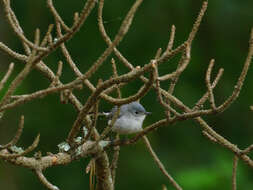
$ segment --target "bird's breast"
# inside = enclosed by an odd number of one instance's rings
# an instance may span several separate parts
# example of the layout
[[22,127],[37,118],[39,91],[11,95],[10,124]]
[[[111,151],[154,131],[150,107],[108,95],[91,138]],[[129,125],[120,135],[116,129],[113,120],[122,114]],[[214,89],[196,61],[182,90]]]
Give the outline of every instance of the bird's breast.
[[143,119],[144,121],[145,116],[136,118],[137,117],[125,117],[123,116],[116,120],[116,121],[112,129],[113,131],[118,133],[121,134],[130,134],[140,132],[142,129]]

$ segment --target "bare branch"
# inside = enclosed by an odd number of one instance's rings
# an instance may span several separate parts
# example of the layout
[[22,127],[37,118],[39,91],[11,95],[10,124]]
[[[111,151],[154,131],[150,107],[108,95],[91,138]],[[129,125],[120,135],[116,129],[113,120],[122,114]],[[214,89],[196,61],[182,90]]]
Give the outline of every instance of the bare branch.
[[234,156],[233,165],[232,180],[232,190],[236,190],[237,189],[236,182],[237,167],[238,163],[238,159],[237,155]]
[[[170,125],[176,122],[188,119],[192,119],[201,126],[201,131],[208,140],[220,145],[234,153],[234,158],[232,182],[233,190],[236,190],[236,175],[237,163],[240,159],[253,168],[253,161],[247,154],[253,150],[253,144],[242,150],[218,133],[199,116],[212,114],[223,111],[235,101],[239,94],[244,82],[253,54],[253,30],[252,28],[248,55],[232,95],[221,105],[216,108],[213,90],[223,74],[223,69],[220,69],[214,80],[211,84],[211,75],[215,60],[211,60],[206,73],[206,81],[207,91],[192,109],[186,105],[174,95],[174,90],[180,76],[189,64],[191,56],[191,46],[207,7],[207,0],[204,0],[200,12],[186,41],[173,49],[175,37],[175,26],[172,25],[169,39],[166,49],[162,54],[162,48],[158,49],[153,60],[143,66],[134,66],[116,48],[127,33],[130,27],[136,12],[143,0],[136,0],[123,20],[113,40],[107,35],[103,23],[103,10],[104,0],[99,0],[98,15],[98,24],[100,32],[108,47],[104,51],[83,74],[79,69],[65,43],[73,37],[79,30],[88,17],[95,6],[97,0],[87,0],[80,13],[74,12],[72,27],[67,26],[55,8],[52,0],[46,2],[55,19],[57,38],[53,39],[52,35],[53,25],[49,25],[46,33],[40,43],[40,30],[36,29],[34,42],[29,41],[26,37],[13,10],[10,5],[10,0],[3,0],[6,17],[11,27],[23,45],[27,55],[18,54],[0,41],[0,50],[21,61],[26,65],[11,83],[0,102],[0,112],[39,98],[55,93],[60,93],[61,100],[65,103],[71,102],[77,110],[78,114],[69,132],[67,139],[68,150],[59,149],[60,153],[43,156],[39,154],[29,157],[23,156],[35,149],[38,145],[40,136],[38,135],[32,144],[25,150],[14,146],[20,138],[24,124],[24,116],[21,117],[18,130],[12,140],[4,146],[0,146],[0,157],[8,162],[32,169],[47,189],[59,189],[47,180],[42,172],[46,168],[70,163],[83,157],[90,156],[96,170],[91,170],[91,178],[96,172],[97,189],[114,189],[120,146],[136,143],[139,139],[143,139],[152,157],[162,172],[176,189],[182,189],[166,170],[151,146],[145,135],[163,126]],[[156,92],[158,100],[165,111],[165,118],[151,124],[128,140],[121,141],[118,134],[116,140],[111,143],[103,140],[107,136],[118,116],[121,105],[138,100],[147,94],[153,86]],[[52,82],[48,88],[21,95],[12,95],[34,67],[38,70]],[[53,52],[60,46],[63,55],[77,77],[64,85],[60,80],[62,73],[63,62],[59,60],[57,71],[53,72],[42,60]],[[97,87],[90,82],[100,67],[112,53],[131,71],[122,75],[118,74],[115,60],[111,60],[113,73],[111,78],[98,81]],[[111,122],[101,133],[96,130],[99,114],[99,105],[101,98],[119,108],[113,117]],[[159,65],[166,62],[178,54],[182,55],[174,72],[159,76]],[[134,95],[122,98],[120,88],[137,79],[142,79],[143,85]],[[91,92],[83,106],[73,93],[74,89],[81,89],[85,84]],[[9,69],[0,83],[1,90],[14,69],[11,63]],[[109,146],[114,148],[112,160],[110,165],[107,153]],[[76,138],[83,124],[88,131],[80,137]],[[161,83],[166,80],[170,80],[170,85],[168,90],[163,89]],[[209,97],[211,108],[206,109],[202,107]],[[117,90],[117,97],[108,94]],[[150,73],[149,79],[143,76]],[[91,186],[95,183],[92,179]]]
[[11,26],[13,30],[17,36],[18,38],[19,36],[20,40],[24,42],[28,45],[34,49],[38,51],[48,51],[48,49],[47,48],[39,47],[38,44],[35,44],[28,40],[23,33],[16,25],[16,22],[15,24],[12,18],[11,13],[12,12],[14,12],[11,9],[10,4],[10,0],[5,0],[3,1],[4,3],[5,13],[9,22],[9,23]]
[[[40,98],[42,98],[47,95],[54,93],[56,93],[63,90],[67,89],[71,89],[75,88],[80,89],[79,85],[82,81],[83,76],[81,79],[79,78],[71,82],[64,85],[59,85],[56,87],[52,87],[42,90],[37,91],[33,93],[25,95],[21,95],[17,97],[20,97],[17,100],[5,105],[0,108],[0,111],[6,110],[17,106],[25,103],[29,101],[31,101],[39,97]],[[68,97],[70,100],[71,96],[73,96],[71,92],[70,91]],[[77,106],[79,107],[78,104]]]
[[[109,47],[110,45],[111,47],[112,42],[110,38],[107,34],[104,27],[103,22],[104,24],[102,15],[103,11],[104,0],[100,0],[99,2],[98,13],[98,24],[100,32],[103,38]],[[123,62],[126,67],[130,69],[134,69],[134,66],[119,52],[116,47],[113,50],[115,54],[119,59],[119,60]]]
[[151,155],[155,162],[158,166],[159,168],[162,172],[169,180],[173,187],[174,187],[178,190],[182,190],[182,189],[179,185],[167,171],[162,163],[152,148],[150,143],[147,137],[145,136],[143,136],[143,139],[146,146]]
[[[115,184],[116,174],[117,165],[119,157],[120,150],[120,146],[114,146],[113,150],[114,150],[113,156],[110,167],[111,171],[112,178],[113,184]],[[116,138],[115,139],[116,141],[120,140],[119,134],[116,134]]]
[[49,37],[50,36],[54,26],[55,25],[51,24],[48,26],[48,29],[42,41],[41,42],[40,46],[43,47],[48,43],[50,42]]
[[161,55],[162,51],[161,47],[160,49],[159,47],[157,51],[154,59],[157,60]]
[[111,53],[113,50],[120,42],[128,31],[134,17],[136,11],[138,7],[139,7],[143,0],[136,0],[136,1],[131,8],[127,14],[120,27],[117,34],[114,39],[112,43],[110,45],[104,52],[91,67],[86,73],[88,77],[89,78],[101,65],[105,60]]
[[14,68],[14,63],[11,63],[9,66],[8,70],[0,82],[0,91],[1,91],[7,81],[11,74]]
[[155,68],[155,72],[154,73],[156,81],[156,87],[155,87],[157,94],[158,99],[160,104],[165,108],[167,112],[171,112],[176,115],[178,116],[181,115],[168,104],[164,101],[162,95],[160,85],[158,70],[156,66],[153,68]]
[[19,60],[24,61],[28,60],[27,59],[27,57],[25,55],[21,54],[18,53],[12,50],[2,42],[0,42],[0,49],[11,56],[12,57]]
[[[120,150],[120,146],[115,146],[113,149],[113,155],[112,160],[110,166],[112,178],[113,184],[115,184],[116,174],[117,165],[119,157]],[[112,58],[111,62],[112,64],[113,75],[114,77],[118,77],[118,74],[116,64],[114,59]],[[116,84],[117,94],[119,99],[122,98],[121,92],[120,90],[120,86]],[[119,134],[116,134],[116,136],[115,140],[119,140],[120,139]],[[118,115],[118,109],[116,113],[115,115]],[[112,122],[114,123],[113,119],[114,119],[113,117]],[[119,109],[120,107],[117,108]]]
[[[31,70],[33,65],[32,65],[34,57],[35,57],[37,51],[34,49],[31,54],[27,63],[24,68],[12,82],[9,87],[9,88],[0,102],[0,107],[7,103],[10,98],[10,97],[12,94],[16,89],[19,85],[29,73]],[[39,42],[40,33],[38,29],[35,32],[35,44],[38,44]]]
[[233,91],[231,96],[221,105],[216,109],[220,111],[218,112],[222,112],[223,111],[236,100],[239,95],[241,89],[243,85],[245,77],[246,77],[249,67],[250,66],[253,54],[253,29],[252,27],[249,42],[249,48],[247,57],[245,62],[241,73],[235,86],[234,87],[234,91]]
[[212,109],[215,110],[217,109],[215,103],[213,91],[211,86],[212,86],[210,81],[213,65],[214,67],[214,60],[213,58],[210,62],[209,66],[206,73],[206,84],[208,91],[209,95],[209,99]]
[[206,137],[212,142],[216,143],[218,141],[216,139],[209,134],[207,134],[209,133],[203,130],[202,133],[205,137]]
[[13,138],[8,144],[0,146],[0,150],[3,149],[8,148],[16,144],[20,138],[21,135],[23,131],[24,125],[24,116],[22,115],[20,119],[19,126],[17,131],[14,137]]
[[95,166],[95,160],[96,159],[92,158],[86,168],[86,173],[90,172],[89,184],[90,190],[94,190],[95,182],[95,171],[96,173]]
[[70,28],[66,25],[56,10],[53,4],[52,0],[48,0],[47,3],[50,10],[53,15],[57,21],[58,22],[59,22],[66,32],[70,32]]
[[111,176],[111,172],[109,164],[109,160],[107,155],[104,151],[103,153],[101,153],[95,161],[96,165],[96,170],[97,180],[96,189],[98,190],[102,189],[101,190],[105,189],[108,190],[112,190],[114,189],[114,185]]
[[162,190],[167,190],[167,187],[164,185],[162,185]]
[[[208,98],[209,96],[209,92],[207,91],[200,99],[195,105],[192,110],[194,111],[200,109],[205,102]],[[219,69],[218,73],[215,79],[212,84],[211,88],[214,89],[218,83],[223,74],[224,70],[222,67],[221,69]]]
[[196,20],[190,33],[187,41],[189,41],[187,42],[191,45],[192,42],[195,37],[201,23],[202,19],[204,15],[208,5],[208,1],[206,0],[204,1],[203,2],[202,7]]
[[43,174],[41,170],[38,169],[33,171],[35,171],[35,175],[36,174],[40,181],[47,189],[52,190],[58,190],[60,189],[56,186],[50,183]]
[[[32,64],[35,65],[43,59],[43,58],[47,56],[51,53],[64,42],[71,39],[76,32],[78,31],[89,15],[91,11],[94,7],[96,0],[88,0],[85,4],[85,5],[83,9],[79,21],[78,19],[78,23],[71,28],[71,31],[62,36],[62,38],[59,38],[55,43],[51,44],[48,48],[50,50],[42,52],[37,56],[33,59]],[[76,101],[78,100],[72,96],[74,95],[71,95],[71,99],[76,103],[74,104],[80,104]],[[43,70],[46,69],[48,70],[45,72],[49,78],[48,74],[49,70],[49,69],[44,66]],[[78,110],[79,108],[79,106],[75,105]],[[42,68],[43,67],[38,68],[41,70]],[[8,0],[3,0],[6,1],[10,1]],[[26,48],[29,49],[29,48],[30,47]],[[50,35],[49,36],[50,38]]]
[[250,153],[253,149],[253,144],[249,146],[240,152],[242,153],[240,154],[246,154]]
[[[15,25],[21,33],[24,33],[22,27],[21,27],[17,18],[14,12],[14,10],[13,12],[11,8],[10,10],[11,18],[12,18]],[[22,44],[27,55],[30,55],[31,54],[31,50],[29,46],[23,41],[22,40]]]
[[185,52],[179,64],[178,63],[178,67],[177,70],[169,74],[167,74],[163,76],[158,78],[158,80],[162,81],[174,78],[180,75],[185,69],[188,65],[190,60],[190,48],[187,44],[186,47]]
[[9,159],[15,158],[23,156],[32,151],[37,147],[39,142],[40,136],[40,135],[39,133],[33,142],[30,146],[20,153],[8,154],[9,153],[3,154],[0,153],[0,157],[1,157],[8,160]]
[[62,74],[62,71],[63,63],[64,62],[60,61],[58,63],[58,68],[56,74],[56,78],[58,78],[59,79]]
[[[103,131],[101,134],[100,138],[99,140],[104,138],[110,131],[114,125],[120,113],[120,106],[118,106],[116,111],[111,120],[109,124]],[[115,61],[113,58],[111,61],[112,65],[113,75],[114,78],[118,77],[118,75],[116,67]],[[121,96],[121,93],[119,88],[117,84],[116,83],[117,88],[118,98],[122,97]]]
[[101,139],[102,140],[110,131],[114,125],[119,116],[120,112],[120,106],[118,106],[116,111],[112,118],[110,123],[109,124],[103,131],[101,134],[99,141]]
[[104,82],[97,88],[95,92],[94,91],[90,97],[89,97],[74,123],[70,132],[68,136],[68,142],[71,144],[72,141],[78,132],[80,128],[80,125],[85,115],[88,114],[92,106],[97,99],[104,90],[114,84],[125,82],[128,82],[135,79],[135,78],[152,69],[153,67],[152,63],[147,65],[139,69],[136,69],[126,74],[120,76],[116,78],[111,79]]
[[170,36],[166,51],[167,52],[171,51],[172,48],[174,43],[175,36],[175,32],[176,28],[175,25],[172,25],[171,28]]
[[[63,43],[60,45],[61,49],[61,50],[63,54],[66,59],[67,62],[76,75],[76,76],[81,77],[82,75],[82,74],[74,62],[71,56],[64,43]],[[62,36],[61,27],[59,22],[56,22],[56,26],[57,34],[58,38],[61,38]]]

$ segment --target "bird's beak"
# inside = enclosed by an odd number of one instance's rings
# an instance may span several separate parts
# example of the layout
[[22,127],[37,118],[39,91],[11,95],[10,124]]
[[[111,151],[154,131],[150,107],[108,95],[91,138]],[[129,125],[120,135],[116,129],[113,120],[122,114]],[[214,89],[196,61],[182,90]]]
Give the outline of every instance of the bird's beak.
[[149,115],[153,112],[145,112],[145,115]]

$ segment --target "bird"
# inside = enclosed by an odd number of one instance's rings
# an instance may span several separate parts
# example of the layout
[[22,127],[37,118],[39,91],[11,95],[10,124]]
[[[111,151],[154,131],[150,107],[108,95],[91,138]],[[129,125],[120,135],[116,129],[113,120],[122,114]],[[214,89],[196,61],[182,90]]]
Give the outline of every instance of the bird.
[[[147,112],[145,109],[139,102],[135,101],[128,104],[123,104],[125,105],[120,106],[120,111],[118,117],[112,127],[112,131],[117,133],[120,134],[131,134],[139,132],[143,130],[142,126],[144,120],[147,115],[151,114],[151,112]],[[111,112],[108,113],[107,117],[109,118],[108,123],[109,124],[110,124],[115,113],[116,115],[118,106],[116,106],[112,108]]]

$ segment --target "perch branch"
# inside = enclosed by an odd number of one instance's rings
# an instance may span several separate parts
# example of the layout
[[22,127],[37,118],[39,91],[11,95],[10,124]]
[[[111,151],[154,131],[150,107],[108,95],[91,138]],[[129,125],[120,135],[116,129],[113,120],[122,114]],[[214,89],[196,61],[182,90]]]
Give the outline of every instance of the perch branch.
[[81,122],[85,115],[89,113],[90,109],[94,103],[103,91],[109,87],[114,84],[125,82],[129,82],[135,79],[135,78],[152,69],[154,67],[150,64],[147,65],[139,69],[134,70],[126,74],[119,76],[120,77],[110,79],[102,83],[93,94],[89,97],[84,106],[80,112],[69,133],[67,142],[68,141],[71,145],[70,141],[71,143],[74,137],[75,137],[79,130]]

